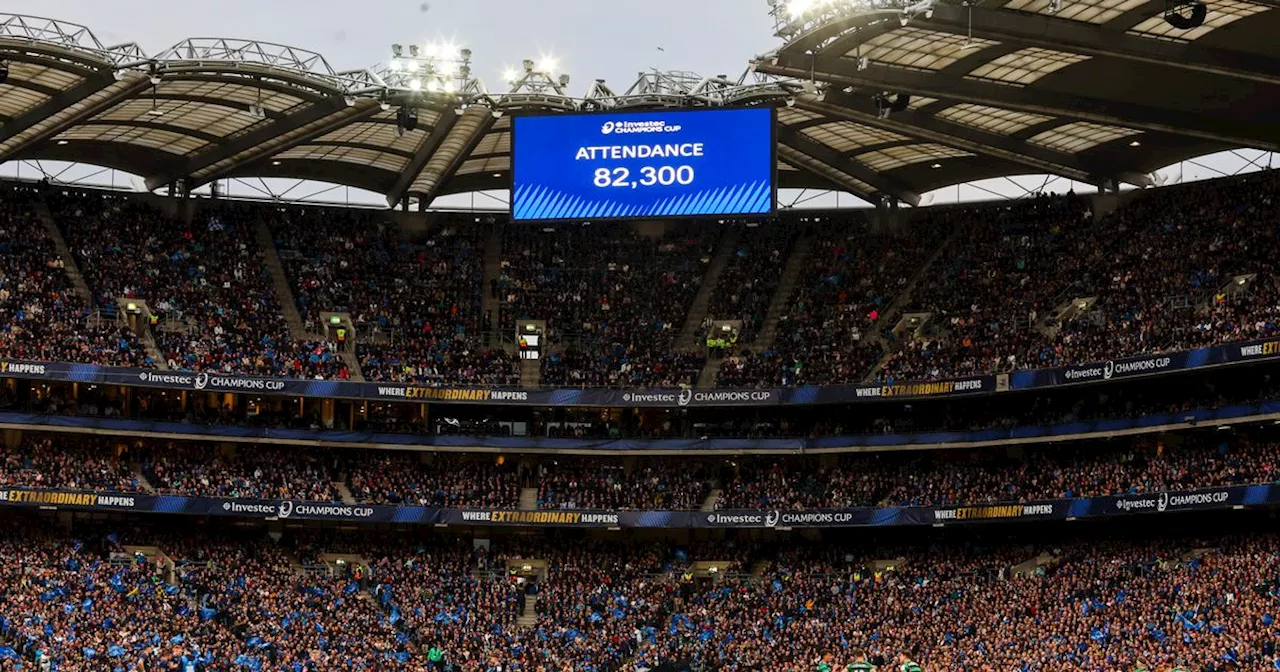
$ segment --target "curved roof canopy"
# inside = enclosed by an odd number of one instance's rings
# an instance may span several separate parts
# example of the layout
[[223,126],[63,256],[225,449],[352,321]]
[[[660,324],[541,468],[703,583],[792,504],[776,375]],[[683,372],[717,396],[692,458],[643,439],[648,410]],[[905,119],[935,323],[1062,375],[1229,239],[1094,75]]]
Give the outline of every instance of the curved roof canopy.
[[980,0],[973,3],[883,0],[808,0],[795,16],[782,4],[775,8],[783,47],[753,62],[753,71],[737,81],[682,73],[649,73],[619,95],[597,80],[584,96],[568,95],[563,81],[535,72],[530,65],[505,93],[491,93],[463,67],[440,86],[428,86],[398,68],[337,71],[318,53],[281,45],[219,38],[190,38],[152,57],[133,44],[106,47],[85,27],[53,20],[0,14],[0,59],[9,73],[0,87],[0,160],[52,159],[104,165],[144,176],[150,190],[175,185],[189,190],[225,177],[280,177],[322,180],[383,193],[392,205],[414,199],[423,205],[446,193],[507,188],[510,168],[510,113],[515,112],[767,104],[778,107],[779,186],[840,189],[874,202],[918,203],[919,194],[945,186],[998,176],[1044,172],[1094,184],[1150,184],[1149,171],[1186,158],[1242,147],[1280,151],[1280,39],[1280,0],[1211,0],[1203,26],[1180,30],[1166,22],[1164,0]]

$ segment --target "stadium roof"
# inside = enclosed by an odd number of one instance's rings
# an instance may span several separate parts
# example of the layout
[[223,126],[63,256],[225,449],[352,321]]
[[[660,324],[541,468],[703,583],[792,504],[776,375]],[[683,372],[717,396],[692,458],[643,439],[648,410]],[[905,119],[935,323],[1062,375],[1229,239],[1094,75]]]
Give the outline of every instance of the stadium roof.
[[[887,198],[914,205],[925,191],[990,177],[1044,172],[1088,183],[1149,185],[1151,171],[1183,159],[1240,147],[1280,151],[1280,39],[1280,0],[1212,0],[1202,26],[1178,31],[1165,21],[1166,3],[1137,0],[988,0],[965,4],[887,0],[808,0],[808,12],[792,16],[782,4],[775,9],[784,46],[754,62],[754,73],[737,80],[680,73],[650,73],[619,95],[598,80],[582,97],[566,94],[565,84],[529,65],[503,93],[491,93],[462,66],[426,86],[398,68],[337,71],[317,53],[281,45],[217,38],[190,38],[152,57],[135,45],[105,46],[81,25],[0,13],[0,62],[8,66],[7,81],[0,85],[0,160],[51,159],[103,165],[143,176],[150,190],[178,183],[192,189],[227,177],[283,177],[322,180],[385,194],[392,204],[461,192],[506,188],[510,169],[510,112],[531,109],[560,111],[763,103],[778,106],[779,186],[834,188],[877,202]],[[417,123],[407,124],[400,108],[413,109]]]

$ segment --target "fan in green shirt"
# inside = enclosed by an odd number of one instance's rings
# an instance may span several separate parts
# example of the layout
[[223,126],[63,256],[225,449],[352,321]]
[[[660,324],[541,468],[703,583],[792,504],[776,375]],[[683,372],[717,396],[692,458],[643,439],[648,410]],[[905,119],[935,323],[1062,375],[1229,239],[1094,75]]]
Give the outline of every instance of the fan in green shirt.
[[922,672],[921,666],[914,662],[905,654],[899,654],[900,672]]
[[433,664],[441,663],[443,660],[445,655],[443,649],[436,645],[432,645],[428,652],[427,657],[428,661]]

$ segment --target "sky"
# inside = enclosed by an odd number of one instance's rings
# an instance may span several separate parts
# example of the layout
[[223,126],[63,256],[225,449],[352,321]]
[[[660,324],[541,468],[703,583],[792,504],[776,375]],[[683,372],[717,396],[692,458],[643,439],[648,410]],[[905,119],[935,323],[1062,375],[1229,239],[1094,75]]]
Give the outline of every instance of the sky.
[[6,0],[2,11],[65,20],[87,26],[105,43],[137,42],[152,56],[186,37],[229,37],[278,43],[319,52],[338,70],[361,68],[388,61],[392,43],[448,41],[473,50],[473,71],[493,89],[500,89],[503,68],[518,66],[524,58],[558,57],[563,71],[571,75],[570,91],[582,94],[594,78],[603,78],[616,89],[626,89],[640,71],[653,68],[689,70],[708,75],[741,75],[751,57],[777,46],[766,0],[363,0],[220,0],[216,2],[135,0]]
[[[688,70],[703,75],[741,76],[752,57],[779,47],[766,0],[371,0],[219,0],[213,3],[188,0],[6,0],[2,11],[68,21],[88,27],[105,45],[136,41],[149,55],[156,55],[188,36],[250,39],[287,45],[321,53],[336,71],[374,66],[390,60],[392,44],[449,42],[472,50],[472,71],[493,91],[507,90],[500,74],[527,59],[554,57],[571,79],[568,89],[572,95],[582,95],[594,79],[602,78],[619,94],[632,84],[642,70]],[[1037,189],[1086,192],[1093,189],[1058,177],[1028,176],[949,187],[925,195],[925,204],[1022,196]],[[385,205],[382,196],[343,187],[271,180],[254,182],[236,181],[222,185],[227,194],[256,198],[284,194],[293,199]],[[1260,152],[1248,151],[1179,164],[1162,171],[1170,182],[1230,174],[1274,158]],[[0,165],[0,175],[39,176],[41,172],[116,186],[137,186],[138,179],[112,171],[43,162],[38,166],[27,162]],[[852,196],[782,191],[780,206],[809,207],[864,206]],[[505,194],[445,196],[435,206],[506,209]]]

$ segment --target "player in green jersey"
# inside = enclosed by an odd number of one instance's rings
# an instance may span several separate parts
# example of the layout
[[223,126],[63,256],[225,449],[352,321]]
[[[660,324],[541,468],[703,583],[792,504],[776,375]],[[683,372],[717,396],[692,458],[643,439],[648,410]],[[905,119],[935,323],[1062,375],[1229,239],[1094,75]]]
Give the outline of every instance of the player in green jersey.
[[845,672],[873,672],[875,668],[868,660],[866,653],[862,651],[855,651],[853,655],[853,662],[848,663],[845,668]]

